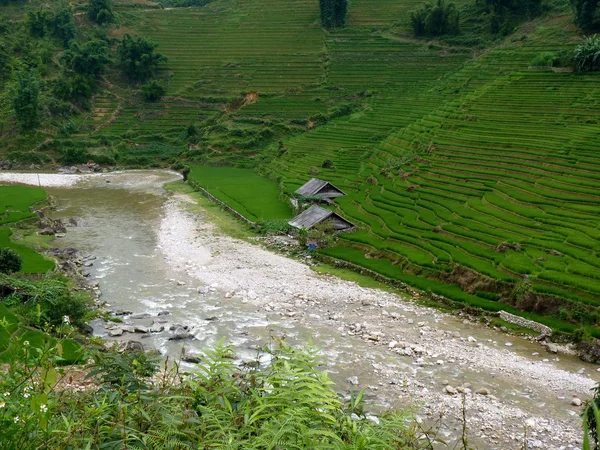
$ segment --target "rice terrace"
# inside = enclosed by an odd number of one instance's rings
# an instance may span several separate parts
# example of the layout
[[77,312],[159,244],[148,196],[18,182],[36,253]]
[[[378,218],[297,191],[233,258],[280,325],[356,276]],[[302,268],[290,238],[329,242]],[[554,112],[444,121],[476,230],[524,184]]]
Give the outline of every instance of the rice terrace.
[[[224,429],[233,448],[437,448],[445,438],[467,450],[466,411],[477,411],[475,446],[563,449],[600,447],[599,387],[590,402],[578,398],[599,377],[592,365],[575,369],[576,355],[588,364],[600,364],[600,0],[0,0],[0,391],[13,385],[0,399],[0,436],[10,448],[53,448],[160,448],[206,448],[225,445]],[[41,382],[30,418],[45,427],[51,396],[67,388],[56,381],[55,366],[84,361],[91,377],[121,404],[131,401],[131,416],[110,406],[110,430],[81,416],[64,421],[68,431],[38,433],[15,427],[23,418],[9,393],[29,394],[22,386]],[[433,423],[449,409],[451,431],[431,437],[431,429],[407,428],[403,410],[379,422],[361,409],[366,398],[388,408],[409,397],[426,404],[415,423]],[[152,392],[150,377],[159,368],[154,358],[175,356],[182,362],[210,367],[196,385],[165,384]],[[268,397],[283,375],[283,391],[304,379],[309,400],[285,397],[298,408],[275,405],[269,418],[246,413]],[[347,390],[343,402],[320,371],[317,354],[289,346],[314,334]],[[283,338],[260,355],[247,356],[278,329]],[[188,430],[187,411],[193,409],[195,425],[208,417],[215,422],[199,431]],[[512,341],[500,344],[499,336],[524,337],[511,353]],[[77,389],[102,404],[84,381]],[[502,378],[523,373],[523,387]],[[132,337],[144,334],[155,355]],[[572,427],[585,416],[583,438]],[[74,393],[71,406],[89,403]],[[285,428],[300,413],[298,429]],[[104,353],[102,338],[116,344]],[[265,389],[250,393],[257,378]],[[189,387],[194,399],[178,396]],[[548,359],[533,347],[544,345]]]

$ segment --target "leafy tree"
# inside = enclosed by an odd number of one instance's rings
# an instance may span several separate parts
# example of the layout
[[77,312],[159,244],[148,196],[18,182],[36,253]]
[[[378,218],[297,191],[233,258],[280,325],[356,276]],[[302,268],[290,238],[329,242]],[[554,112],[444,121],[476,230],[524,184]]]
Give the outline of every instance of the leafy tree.
[[435,2],[431,2],[425,5],[419,10],[411,12],[411,22],[415,36],[428,36],[455,35],[460,32],[460,14],[453,2],[448,3],[444,0],[438,0]]
[[0,40],[0,80],[6,77],[10,74],[11,70],[11,63],[12,57],[8,47],[6,43]]
[[576,48],[574,54],[574,58],[575,64],[578,70],[583,72],[594,71],[600,71],[600,36],[594,35],[585,39],[587,40]]
[[16,75],[16,85],[13,93],[12,102],[13,110],[20,130],[25,131],[33,129],[39,125],[40,117],[40,83],[36,74],[31,70],[26,72],[18,72]]
[[26,15],[26,19],[25,21],[30,33],[32,36],[40,38],[45,36],[49,26],[53,19],[50,11],[42,9],[38,9],[37,11],[28,11]]
[[592,31],[600,29],[600,0],[570,0],[573,9],[575,14],[575,21],[580,28],[585,31]]
[[88,5],[88,13],[91,20],[99,24],[102,24],[112,22],[114,18],[114,15],[112,7],[112,0],[89,0]]
[[75,39],[77,35],[77,28],[75,24],[71,8],[69,7],[65,6],[58,9],[55,15],[53,23],[54,27],[53,33],[62,40],[64,45],[67,46],[71,40]]
[[56,81],[53,87],[53,92],[56,97],[63,100],[82,100],[89,99],[93,93],[96,81],[94,75],[77,74],[64,75]]
[[104,72],[105,66],[110,62],[108,45],[105,41],[98,39],[94,39],[87,42],[82,45],[76,42],[72,42],[70,48],[64,54],[62,59],[70,70],[82,75],[92,75],[96,76]]
[[160,82],[154,79],[148,83],[142,86],[141,91],[144,98],[148,101],[156,101],[160,99],[166,93],[166,89],[164,85]]
[[20,271],[22,267],[22,259],[20,255],[15,251],[9,248],[0,248],[0,273],[8,274]]
[[347,0],[320,0],[320,14],[322,26],[329,29],[332,28],[344,26],[347,12]]
[[117,50],[118,57],[121,68],[127,77],[136,81],[144,81],[153,76],[157,68],[160,63],[167,60],[165,56],[155,51],[157,45],[149,39],[142,37],[133,37],[126,33]]

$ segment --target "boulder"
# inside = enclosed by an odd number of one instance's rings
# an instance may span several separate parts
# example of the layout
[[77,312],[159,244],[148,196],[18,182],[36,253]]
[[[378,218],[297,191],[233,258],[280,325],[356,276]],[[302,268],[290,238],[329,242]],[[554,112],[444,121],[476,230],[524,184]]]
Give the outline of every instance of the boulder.
[[148,327],[137,325],[134,327],[134,331],[137,333],[148,333],[149,331]]
[[159,323],[155,323],[150,327],[149,331],[152,333],[158,333],[164,331],[165,328],[164,325],[163,325]]
[[182,340],[193,339],[194,337],[195,336],[182,327],[177,327],[174,331],[172,335],[169,339],[171,341],[177,341]]
[[453,387],[450,385],[446,385],[444,389],[445,392],[450,395],[455,395],[457,394],[457,390]]
[[354,386],[359,385],[359,380],[357,376],[351,376],[346,379],[346,382]]
[[123,349],[120,351],[123,353],[141,353],[145,351],[144,345],[141,342],[132,340],[125,343]]
[[108,335],[112,337],[116,337],[121,336],[123,335],[124,331],[122,328],[115,328],[108,331]]
[[191,354],[186,354],[182,357],[182,361],[186,361],[185,362],[197,364],[201,362],[201,359],[199,355]]
[[485,396],[489,395],[489,390],[485,388],[481,388],[475,391],[476,394]]
[[576,397],[573,397],[571,401],[571,405],[578,407],[582,405],[582,400],[580,398]]

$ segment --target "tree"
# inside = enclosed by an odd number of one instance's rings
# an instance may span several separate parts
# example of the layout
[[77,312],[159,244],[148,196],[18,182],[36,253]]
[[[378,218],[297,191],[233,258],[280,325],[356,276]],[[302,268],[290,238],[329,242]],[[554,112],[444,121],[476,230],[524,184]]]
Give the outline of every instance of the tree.
[[183,177],[183,182],[187,182],[188,180],[189,175],[191,171],[191,168],[187,165],[186,165],[181,169],[181,173]]
[[74,20],[71,8],[66,6],[58,9],[55,15],[53,23],[54,27],[53,33],[63,41],[63,45],[67,46],[69,42],[77,37],[77,29]]
[[102,24],[112,22],[114,18],[114,14],[112,8],[112,0],[89,0],[88,5],[88,14],[91,20],[99,24]]
[[105,41],[98,39],[94,39],[86,42],[82,45],[76,42],[72,42],[69,49],[63,55],[62,60],[67,66],[71,70],[78,74],[85,75],[92,75],[96,76],[103,73],[106,65],[110,62],[108,45]]
[[18,72],[16,75],[16,85],[13,92],[12,103],[14,113],[21,131],[25,131],[33,129],[39,125],[40,117],[40,103],[39,99],[40,93],[40,83],[36,74],[31,70],[26,72]]
[[9,248],[0,248],[0,273],[8,274],[20,271],[22,267],[22,259],[20,255],[15,251]]
[[417,36],[439,36],[448,34],[453,35],[460,33],[460,14],[453,2],[448,3],[444,0],[437,0],[435,3],[431,2],[425,5],[419,10],[411,12],[411,23],[413,27],[414,34]]
[[575,14],[575,21],[580,28],[585,31],[594,31],[600,29],[600,0],[570,0]]
[[347,12],[347,0],[320,0],[320,14],[322,26],[329,29],[332,28],[344,26]]
[[148,83],[142,86],[141,91],[144,98],[148,101],[156,101],[160,99],[166,93],[166,89],[164,85],[160,82],[154,79]]
[[52,14],[49,10],[40,9],[36,11],[28,11],[26,15],[26,23],[32,36],[40,38],[45,36],[45,35],[48,30],[49,25],[52,21]]
[[120,66],[126,76],[132,80],[139,81],[144,81],[153,76],[159,64],[164,61],[168,61],[166,57],[155,51],[158,45],[149,39],[142,37],[133,37],[129,34],[125,34],[123,39],[118,47],[117,52]]

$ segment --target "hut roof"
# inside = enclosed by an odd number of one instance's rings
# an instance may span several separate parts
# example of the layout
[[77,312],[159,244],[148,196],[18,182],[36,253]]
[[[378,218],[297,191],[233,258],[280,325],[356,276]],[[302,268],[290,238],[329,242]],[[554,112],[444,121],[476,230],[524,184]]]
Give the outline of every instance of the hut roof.
[[345,223],[349,226],[343,228],[349,228],[354,225],[350,222],[349,222],[334,212],[316,205],[314,205],[309,208],[287,223],[295,228],[308,229],[312,228],[315,225],[329,218],[338,220]]
[[336,194],[331,195],[331,191],[329,194],[323,194],[329,196],[338,196],[345,195],[342,191],[334,186],[330,183],[326,181],[315,178],[314,177],[294,192],[298,194],[307,197],[318,196],[320,192],[327,188],[328,192],[333,190]]

